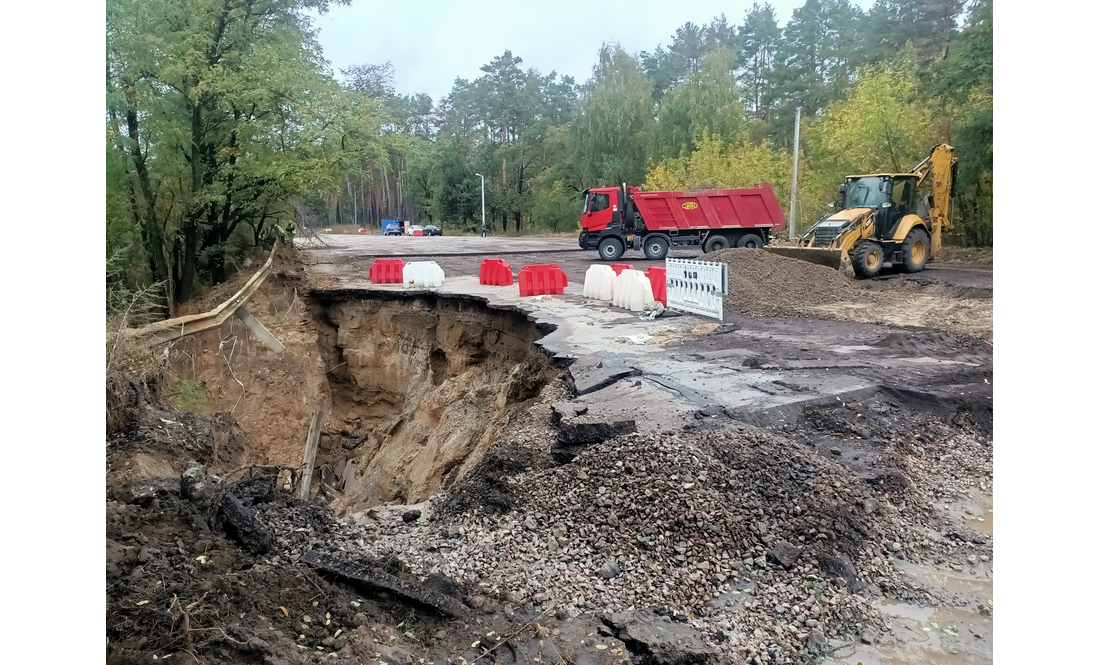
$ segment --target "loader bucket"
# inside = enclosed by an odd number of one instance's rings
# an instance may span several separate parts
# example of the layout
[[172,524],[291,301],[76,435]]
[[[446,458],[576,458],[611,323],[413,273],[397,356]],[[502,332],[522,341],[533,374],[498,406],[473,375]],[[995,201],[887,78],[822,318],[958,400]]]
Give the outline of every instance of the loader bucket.
[[774,254],[822,265],[845,272],[847,274],[851,272],[851,262],[846,251],[837,249],[815,248],[804,248],[788,246],[767,246],[764,250]]

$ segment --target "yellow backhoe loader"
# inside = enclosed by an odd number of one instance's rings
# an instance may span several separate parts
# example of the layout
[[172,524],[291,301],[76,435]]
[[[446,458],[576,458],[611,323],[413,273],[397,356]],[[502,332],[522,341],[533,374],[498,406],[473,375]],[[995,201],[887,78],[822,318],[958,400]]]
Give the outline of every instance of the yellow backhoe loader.
[[[942,233],[950,229],[949,210],[954,191],[957,163],[952,145],[941,144],[933,148],[929,156],[908,173],[884,173],[848,176],[840,188],[838,201],[833,204],[837,211],[814,225],[793,247],[767,246],[766,251],[847,271],[849,265],[858,277],[875,277],[886,264],[899,264],[907,272],[919,272],[939,253]],[[931,193],[918,199],[918,188]]]

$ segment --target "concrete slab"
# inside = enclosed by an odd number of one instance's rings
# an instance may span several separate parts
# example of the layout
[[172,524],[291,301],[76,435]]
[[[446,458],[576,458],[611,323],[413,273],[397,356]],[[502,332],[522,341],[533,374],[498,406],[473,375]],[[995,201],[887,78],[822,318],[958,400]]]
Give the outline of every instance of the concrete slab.
[[[873,325],[803,319],[737,318],[737,329],[721,335],[699,334],[711,320],[692,315],[647,320],[636,314],[583,296],[581,283],[571,282],[561,294],[520,298],[518,286],[481,286],[476,275],[451,275],[433,292],[484,298],[491,306],[516,308],[554,329],[538,342],[553,357],[569,365],[576,391],[575,403],[586,407],[588,416],[608,422],[634,419],[640,432],[680,427],[694,420],[697,412],[708,409],[729,414],[777,413],[802,407],[815,401],[858,394],[905,376],[921,382],[932,372],[947,374],[975,365],[956,358],[897,358],[897,352],[874,345],[893,329]],[[391,238],[338,236],[339,248],[314,251],[314,259],[340,252],[390,251],[428,245],[439,238]],[[336,277],[341,287],[394,292],[408,291],[400,285],[371,285],[364,260],[353,265],[316,261],[309,271]],[[492,256],[533,244],[522,239],[457,238],[449,251],[466,251]],[[568,245],[565,240],[539,239],[539,251],[546,251],[546,243]]]

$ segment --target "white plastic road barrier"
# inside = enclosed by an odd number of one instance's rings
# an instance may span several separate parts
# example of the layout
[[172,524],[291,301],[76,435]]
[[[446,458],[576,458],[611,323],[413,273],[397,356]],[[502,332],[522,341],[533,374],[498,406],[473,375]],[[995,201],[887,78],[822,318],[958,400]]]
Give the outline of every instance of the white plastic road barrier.
[[612,301],[614,293],[613,286],[616,276],[611,266],[598,264],[590,267],[586,272],[582,297],[605,301]]
[[614,279],[613,305],[636,312],[643,311],[647,305],[654,302],[651,283],[642,271],[625,269]]
[[444,280],[444,271],[433,261],[425,261],[423,262],[413,262],[405,264],[403,268],[403,283],[405,288],[422,288],[441,287]]
[[697,314],[723,320],[723,297],[728,291],[728,269],[726,263],[708,262],[680,259],[666,259],[666,276],[668,308]]

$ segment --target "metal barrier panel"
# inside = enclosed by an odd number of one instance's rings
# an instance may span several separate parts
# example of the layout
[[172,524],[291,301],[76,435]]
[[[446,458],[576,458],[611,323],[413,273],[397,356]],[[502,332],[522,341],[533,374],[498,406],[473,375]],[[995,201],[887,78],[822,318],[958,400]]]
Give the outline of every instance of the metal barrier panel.
[[723,296],[728,293],[728,266],[724,263],[668,258],[666,262],[666,275],[668,308],[697,314],[723,320]]

